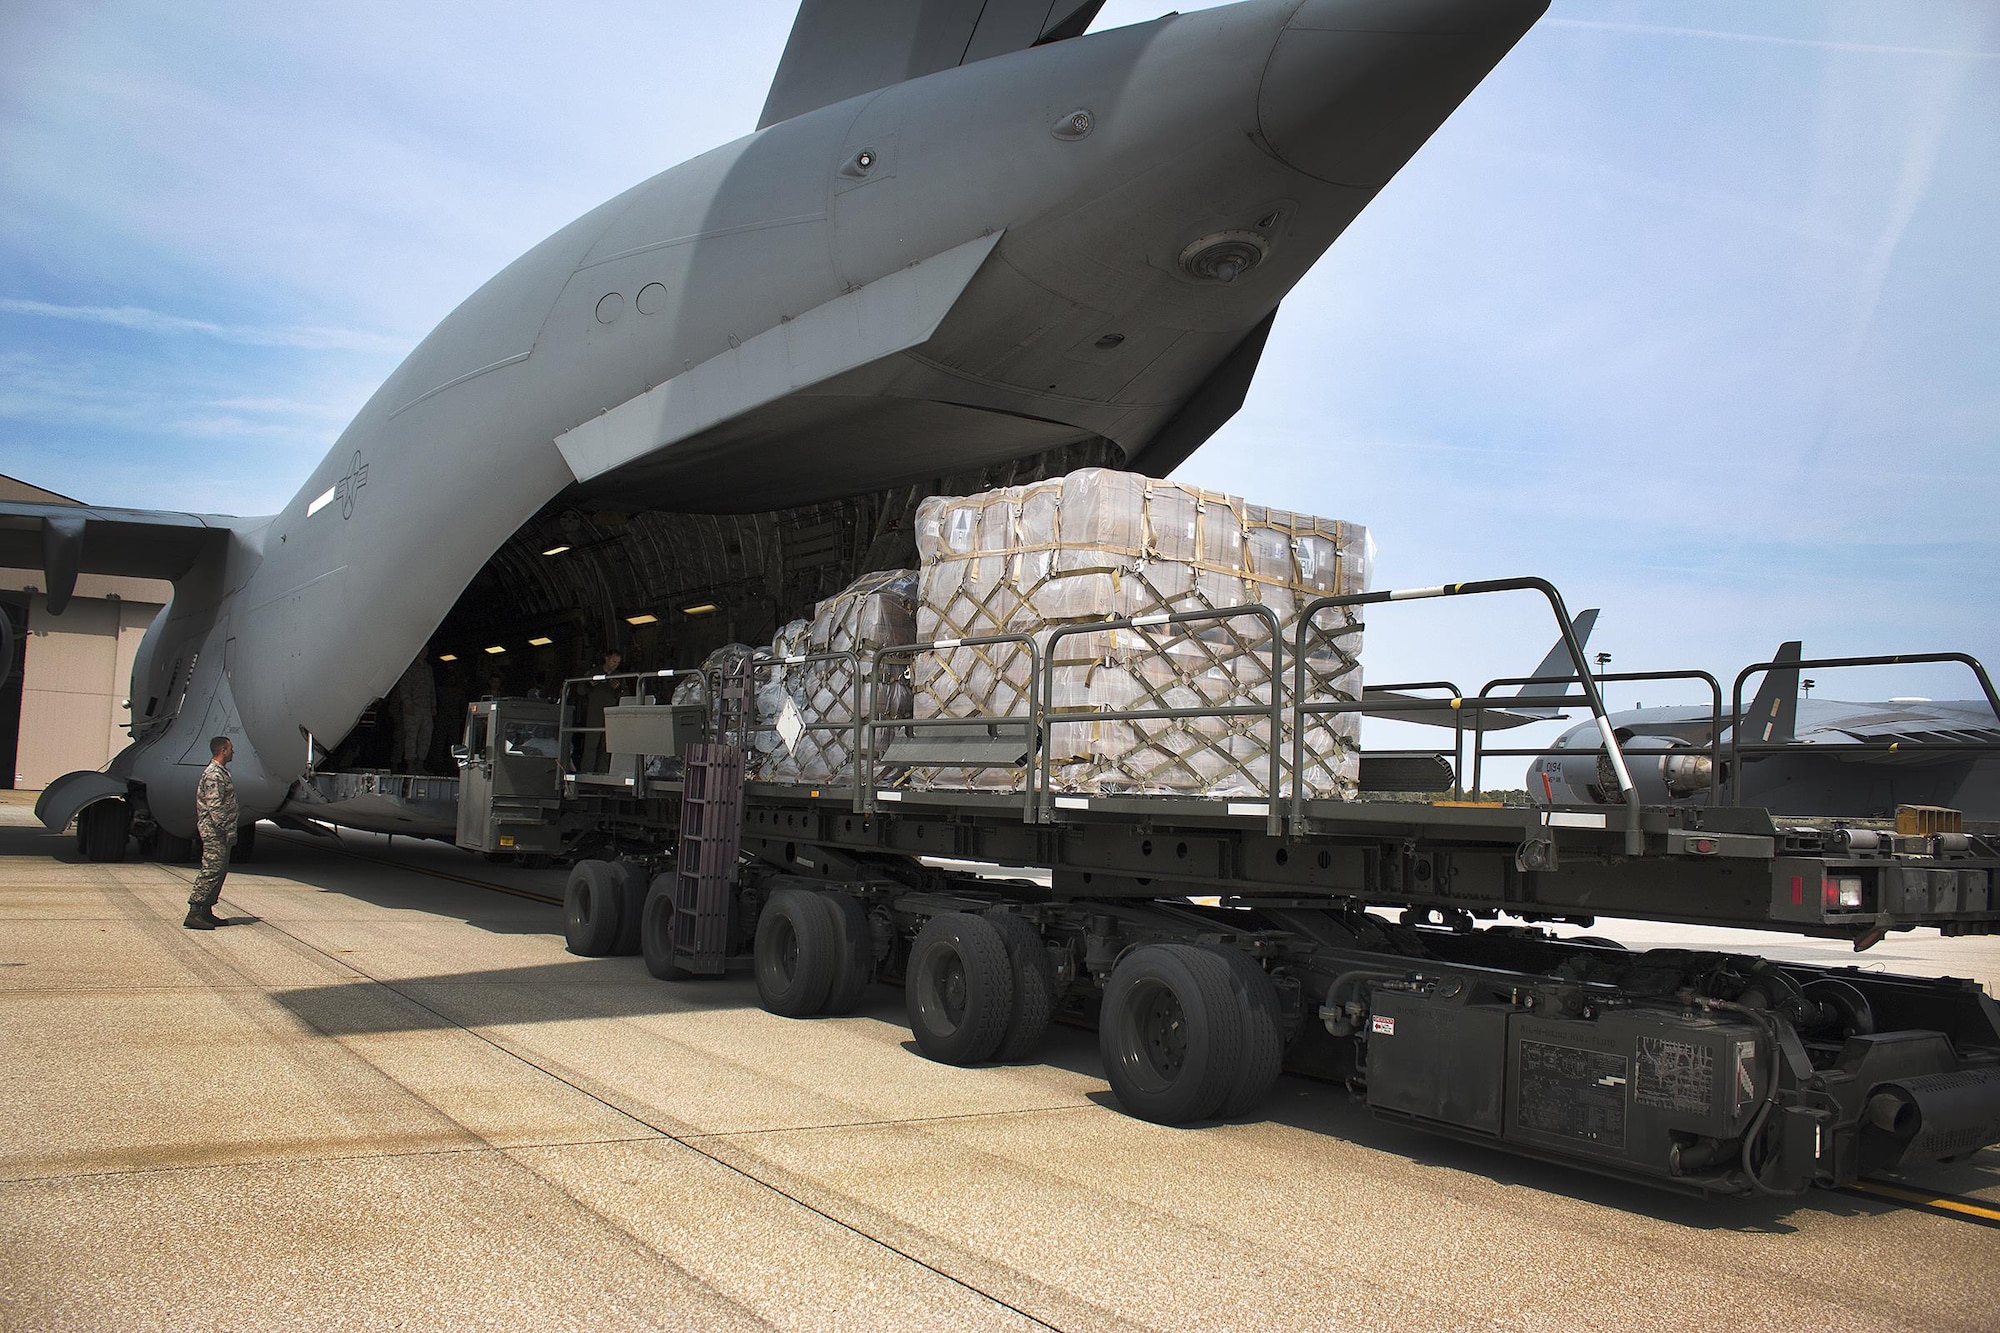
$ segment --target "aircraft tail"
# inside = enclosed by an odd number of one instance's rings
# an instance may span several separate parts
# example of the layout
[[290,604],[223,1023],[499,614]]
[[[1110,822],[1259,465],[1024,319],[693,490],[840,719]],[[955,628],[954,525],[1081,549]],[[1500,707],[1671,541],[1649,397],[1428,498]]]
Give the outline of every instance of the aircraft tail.
[[1774,665],[1766,671],[1759,689],[1744,716],[1744,736],[1755,743],[1787,743],[1795,739],[1800,675],[1796,664],[1802,657],[1802,640],[1782,643],[1772,660]]
[[[1508,711],[1540,718],[1552,718],[1559,715],[1559,707],[1554,702],[1567,693],[1569,684],[1577,680],[1576,668],[1563,641],[1559,639],[1532,673],[1533,681],[1518,688],[1512,697],[1518,702]],[[1572,623],[1579,646],[1587,644],[1598,615],[1597,607],[1579,612]]]
[[758,123],[759,129],[817,108],[890,85],[982,59],[1081,35],[1096,15],[1104,0],[895,0],[891,3],[857,3],[853,0],[803,0]]

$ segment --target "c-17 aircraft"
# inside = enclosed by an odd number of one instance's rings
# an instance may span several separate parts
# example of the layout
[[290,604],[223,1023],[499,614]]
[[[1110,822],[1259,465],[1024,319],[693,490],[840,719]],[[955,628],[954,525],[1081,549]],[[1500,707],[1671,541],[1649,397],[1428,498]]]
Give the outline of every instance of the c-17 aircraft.
[[[1948,807],[1976,820],[2000,820],[2000,719],[1990,701],[1905,699],[1871,702],[1800,699],[1802,642],[1794,640],[1781,645],[1744,715],[1745,743],[1786,748],[1743,755],[1740,773],[1729,772],[1729,725],[1726,711],[1719,729],[1707,705],[1645,708],[1609,714],[1631,774],[1646,802],[1689,804],[1709,799],[1715,762],[1705,751],[1720,731],[1723,800],[1780,814],[1844,815],[1857,818],[1891,818],[1899,805]],[[1602,744],[1595,721],[1566,730],[1551,747],[1574,752],[1537,758],[1527,770],[1529,798],[1553,805],[1619,803],[1620,791],[1600,770]],[[1940,744],[1998,747],[1994,752],[1930,749]],[[1897,748],[1856,748],[1858,744],[1893,745]]]
[[1028,480],[1096,462],[1164,475],[1241,405],[1283,297],[1545,10],[1547,0],[1255,0],[1098,33],[1085,31],[1102,0],[804,0],[756,131],[638,184],[540,243],[468,297],[388,377],[279,515],[250,517],[0,504],[0,562],[44,570],[49,614],[60,614],[80,572],[172,578],[175,592],[139,648],[130,692],[132,744],[102,773],[68,774],[45,791],[38,813],[58,829],[80,814],[88,854],[122,857],[129,819],[181,839],[193,833],[193,787],[214,734],[234,739],[237,793],[246,819],[281,811],[295,783],[421,655],[556,624],[603,644],[637,614],[699,603],[739,639],[764,634],[863,570],[911,560],[910,511],[923,496]]

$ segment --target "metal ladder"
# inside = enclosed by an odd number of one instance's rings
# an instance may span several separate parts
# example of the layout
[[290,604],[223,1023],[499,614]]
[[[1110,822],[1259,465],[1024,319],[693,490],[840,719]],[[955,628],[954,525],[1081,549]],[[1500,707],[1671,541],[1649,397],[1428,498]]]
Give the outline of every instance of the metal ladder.
[[711,735],[717,739],[690,745],[684,755],[684,785],[676,859],[673,930],[673,960],[678,969],[697,976],[723,974],[728,943],[728,911],[741,848],[746,754],[754,669],[749,662],[715,683],[711,699]]

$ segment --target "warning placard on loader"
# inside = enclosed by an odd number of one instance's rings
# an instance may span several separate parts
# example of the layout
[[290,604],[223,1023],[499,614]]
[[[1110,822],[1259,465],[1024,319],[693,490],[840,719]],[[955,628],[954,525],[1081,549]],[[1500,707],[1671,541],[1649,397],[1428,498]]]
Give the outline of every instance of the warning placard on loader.
[[1629,1061],[1622,1055],[1523,1039],[1517,1045],[1519,1064],[1518,1123],[1523,1130],[1590,1142],[1608,1147],[1623,1148],[1626,1138],[1626,1113]]

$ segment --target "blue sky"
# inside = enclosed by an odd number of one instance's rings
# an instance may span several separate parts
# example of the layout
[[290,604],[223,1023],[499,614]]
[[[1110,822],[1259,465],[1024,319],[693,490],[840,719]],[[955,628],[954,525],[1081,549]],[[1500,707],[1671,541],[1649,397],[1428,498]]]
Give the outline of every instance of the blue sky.
[[[1603,613],[1596,642],[1622,667],[1700,665],[1726,677],[1791,636],[1823,654],[1961,648],[2000,664],[2000,537],[2000,7],[1987,2],[1905,4],[1561,0],[1286,302],[1249,404],[1179,475],[1195,482],[1370,524],[1379,542],[1378,586],[1538,572]],[[402,354],[474,287],[539,238],[629,184],[751,128],[789,26],[791,6],[432,4],[157,5],[12,0],[0,16],[0,470],[93,502],[254,514],[279,508]],[[1372,677],[1451,674],[1466,684],[1527,668],[1553,635],[1539,607],[1511,603],[1386,610],[1370,620]],[[1923,672],[1820,689],[1832,697],[1970,693],[1965,677]],[[1113,0],[1098,27],[1150,18],[1167,5]]]

